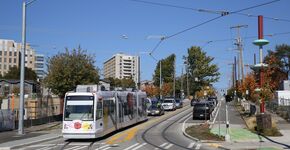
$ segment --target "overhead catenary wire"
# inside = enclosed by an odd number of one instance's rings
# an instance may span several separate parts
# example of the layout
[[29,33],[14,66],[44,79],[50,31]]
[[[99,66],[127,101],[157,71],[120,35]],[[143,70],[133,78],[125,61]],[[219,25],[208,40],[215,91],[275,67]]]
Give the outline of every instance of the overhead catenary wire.
[[[157,49],[164,40],[168,39],[183,33],[191,30],[198,27],[206,24],[221,18],[228,15],[239,13],[243,11],[252,9],[263,6],[268,5],[279,1],[281,0],[274,0],[272,1],[271,1],[256,5],[245,8],[238,10],[229,12],[227,11],[221,11],[220,16],[218,16],[203,22],[193,26],[180,31],[175,33],[168,36],[162,37],[158,43],[154,46],[153,52]],[[146,3],[144,2],[148,3],[147,2],[151,4],[155,4],[155,2],[151,2],[139,0],[130,0],[132,1]],[[158,5],[162,3],[157,3]]]
[[[214,14],[226,14],[227,12],[228,11],[220,10],[213,10],[207,9],[193,8],[184,6],[176,5],[169,4],[156,2],[152,2],[141,0],[129,0],[132,1],[147,4],[155,5],[165,7],[169,7],[174,8],[187,10],[199,12],[202,12]],[[264,16],[265,19],[273,20],[277,21],[290,22],[290,19],[285,19],[277,17],[274,17]],[[240,15],[248,17],[257,17],[258,15],[246,13],[242,13],[238,12],[240,13],[235,13],[236,15]],[[276,2],[277,1],[272,1],[268,3],[266,3],[262,5],[261,6]],[[279,1],[281,0],[276,0]]]

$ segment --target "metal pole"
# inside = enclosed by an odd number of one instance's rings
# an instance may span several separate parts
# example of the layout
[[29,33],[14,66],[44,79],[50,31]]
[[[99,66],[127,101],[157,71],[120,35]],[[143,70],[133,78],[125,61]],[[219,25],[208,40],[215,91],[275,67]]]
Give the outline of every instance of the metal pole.
[[186,72],[187,82],[186,80],[187,84],[187,95],[189,99],[189,94],[190,96],[189,91],[189,87],[188,74],[189,73],[188,68],[188,57],[186,57]]
[[24,0],[23,4],[23,8],[22,25],[22,46],[21,59],[21,63],[20,68],[21,66],[20,79],[20,94],[19,111],[19,117],[18,130],[18,134],[23,135],[24,133],[23,129],[24,111],[24,82],[25,70],[24,72],[25,66],[25,60],[26,42],[26,4]]
[[229,130],[229,126],[228,113],[228,107],[226,103],[226,130],[225,141],[229,142],[230,140]]
[[219,137],[221,135],[220,132],[220,112],[218,110],[218,119],[219,125],[218,123],[219,129]]
[[162,99],[162,74],[161,76],[162,70],[162,60],[160,60],[160,91],[161,89],[160,94],[160,99]]
[[175,64],[175,56],[174,59],[174,65],[173,63],[174,67],[173,78],[174,79],[173,82],[173,96],[175,99],[175,89],[176,91],[175,87],[175,83],[176,85],[175,81],[176,83],[175,78],[175,67],[176,69]]

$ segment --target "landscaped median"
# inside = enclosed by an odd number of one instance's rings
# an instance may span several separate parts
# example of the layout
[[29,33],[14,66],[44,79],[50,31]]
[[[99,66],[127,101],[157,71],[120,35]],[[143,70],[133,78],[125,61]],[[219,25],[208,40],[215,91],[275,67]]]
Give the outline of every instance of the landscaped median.
[[215,141],[224,141],[224,136],[219,136],[216,134],[211,133],[210,131],[209,124],[205,123],[206,124],[194,125],[190,126],[186,128],[185,132],[190,136],[202,141],[202,140]]

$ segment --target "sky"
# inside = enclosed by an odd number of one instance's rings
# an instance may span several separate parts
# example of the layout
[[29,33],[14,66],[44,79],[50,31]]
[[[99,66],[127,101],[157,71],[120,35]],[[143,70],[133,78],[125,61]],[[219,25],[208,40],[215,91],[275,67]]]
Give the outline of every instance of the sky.
[[[159,41],[161,36],[170,36],[183,30],[197,25],[220,15],[212,12],[215,11],[227,11],[232,12],[271,1],[273,0],[221,0],[217,1],[207,0],[145,0],[143,1],[167,4],[167,6],[155,5],[138,1],[125,0],[37,0],[27,7],[27,42],[33,46],[37,53],[43,54],[47,57],[53,56],[60,52],[64,52],[65,48],[71,49],[76,48],[80,45],[89,54],[94,56],[96,61],[95,65],[102,70],[103,62],[119,52],[132,55],[140,55],[141,59],[141,80],[152,80],[152,76],[157,62],[144,52],[151,52]],[[270,44],[264,46],[264,57],[267,53],[267,50],[274,50],[276,45],[285,43],[290,45],[290,8],[290,1],[286,0],[281,0],[277,2],[247,10],[240,12],[248,15],[231,14],[187,31],[167,39],[162,42],[154,52],[153,55],[156,59],[163,59],[173,53],[176,54],[176,73],[180,76],[183,65],[182,57],[187,54],[187,49],[193,46],[199,46],[210,56],[215,58],[212,63],[218,65],[221,76],[220,80],[213,85],[219,89],[228,87],[230,82],[231,72],[231,66],[229,65],[238,54],[234,40],[222,40],[225,39],[233,39],[237,37],[237,30],[230,27],[241,25],[248,25],[248,28],[240,28],[240,34],[243,41],[243,46],[244,64],[253,64],[253,56],[255,52],[258,58],[258,47],[251,43],[257,38],[246,38],[248,37],[257,36],[257,15],[264,15],[264,34],[274,34],[274,36],[265,36],[265,39],[269,40]],[[0,39],[10,39],[21,43],[22,21],[22,0],[0,0]],[[169,7],[168,5],[180,6],[193,9],[184,9],[173,7]],[[211,10],[208,12],[203,12],[195,11],[198,9]],[[250,70],[247,66],[245,72]]]

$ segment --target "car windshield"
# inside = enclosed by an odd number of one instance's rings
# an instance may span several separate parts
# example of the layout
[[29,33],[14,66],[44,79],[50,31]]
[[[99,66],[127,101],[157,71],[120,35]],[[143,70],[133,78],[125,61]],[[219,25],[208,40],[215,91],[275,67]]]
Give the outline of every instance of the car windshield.
[[198,103],[197,105],[196,103],[194,107],[207,107],[209,105],[205,103]]
[[151,109],[157,109],[159,108],[155,105],[152,105],[148,108]]
[[180,103],[180,100],[178,99],[174,100],[177,102],[175,103]]
[[173,103],[173,100],[164,100],[163,103]]

